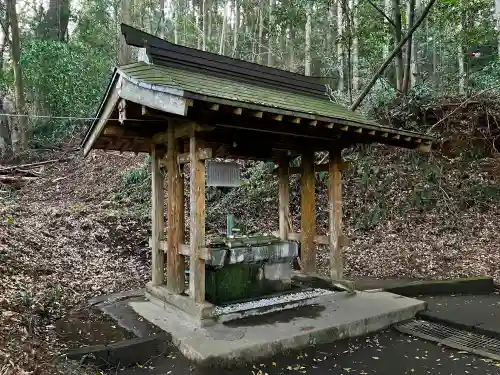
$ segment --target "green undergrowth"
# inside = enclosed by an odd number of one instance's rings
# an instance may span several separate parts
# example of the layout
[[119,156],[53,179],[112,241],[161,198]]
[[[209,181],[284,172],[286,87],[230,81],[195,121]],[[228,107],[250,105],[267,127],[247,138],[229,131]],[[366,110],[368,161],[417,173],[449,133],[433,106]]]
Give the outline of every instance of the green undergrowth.
[[[349,168],[343,172],[343,207],[344,223],[355,231],[365,231],[373,229],[384,222],[408,217],[415,218],[430,214],[457,217],[465,210],[487,211],[491,205],[500,204],[500,185],[495,174],[488,171],[492,158],[459,158],[451,160],[436,153],[426,154],[381,146],[364,146],[346,150],[343,157],[349,162]],[[206,199],[207,209],[207,230],[213,232],[223,232],[226,224],[226,215],[230,213],[236,216],[236,227],[247,233],[258,232],[269,232],[278,228],[278,191],[277,176],[272,173],[273,163],[253,162],[243,166],[241,187],[235,188],[223,188],[207,187]],[[149,160],[145,160],[143,166],[124,173],[119,190],[114,195],[114,199],[130,199],[145,212],[150,208],[150,185]],[[317,195],[317,219],[319,231],[326,232],[328,216],[327,181],[325,174],[317,173],[316,177]],[[291,214],[295,230],[299,230],[300,182],[298,176],[291,176]]]

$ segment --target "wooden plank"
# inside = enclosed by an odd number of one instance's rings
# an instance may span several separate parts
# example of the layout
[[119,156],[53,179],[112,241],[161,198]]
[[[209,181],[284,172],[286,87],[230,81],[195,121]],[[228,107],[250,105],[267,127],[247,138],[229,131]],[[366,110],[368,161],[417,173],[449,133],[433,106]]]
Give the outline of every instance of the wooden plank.
[[184,291],[184,257],[178,253],[178,244],[184,242],[181,238],[181,231],[183,235],[183,230],[180,226],[184,210],[179,207],[181,202],[179,195],[183,196],[184,192],[181,188],[180,183],[181,178],[180,173],[180,168],[177,157],[178,153],[178,145],[175,139],[174,128],[174,124],[170,122],[168,130],[167,166],[168,184],[168,208],[167,263],[167,288],[170,292],[179,294]]
[[279,168],[278,166],[279,173],[279,235],[282,240],[287,240],[289,231],[290,230],[289,225],[290,186],[289,175],[289,158],[286,154],[281,154],[279,160]]
[[164,200],[163,183],[164,183],[159,164],[160,159],[163,155],[156,146],[152,146],[151,151],[151,164],[152,186],[152,211],[151,209],[152,220],[152,285],[156,286],[164,283],[164,251],[160,248],[160,244],[164,239]]
[[314,158],[314,152],[310,151],[302,155],[301,195],[301,265],[303,273],[315,273],[316,269],[316,250],[314,242],[314,236],[316,232],[315,192]]
[[190,282],[189,284],[190,296],[194,301],[199,303],[204,301],[205,297],[205,262],[199,258],[199,254],[205,246],[205,168],[204,161],[200,159],[200,154],[197,139],[194,130],[190,138],[190,251],[194,256],[190,256]]
[[[317,234],[313,236],[314,240],[313,239],[314,243],[322,245],[328,245],[329,243],[329,237],[327,236],[321,235],[317,235]],[[301,237],[302,239],[301,233],[297,233],[293,232],[288,234],[288,240],[301,242]]]
[[121,126],[119,126],[109,125],[105,127],[102,134],[105,136],[112,136],[119,137],[124,135],[125,133],[125,128]]
[[[325,163],[321,164],[314,164],[314,171],[315,173],[322,172],[328,172],[329,168],[328,163]],[[302,167],[298,166],[300,167],[289,167],[289,175],[296,174],[301,174],[302,172]],[[278,174],[279,176],[279,168],[278,168],[273,171],[274,174]]]
[[342,162],[341,157],[341,149],[339,148],[335,150],[331,150],[329,154],[329,169],[328,192],[329,231],[330,257],[330,275],[333,280],[339,280],[343,279],[343,260],[341,250],[340,239],[342,228],[342,212],[341,171],[340,166]]
[[120,92],[120,96],[125,99],[133,102],[142,105],[168,113],[185,116],[188,108],[186,100],[182,97],[165,92],[152,90],[140,86],[128,81],[127,79],[122,79],[122,86]]
[[[199,156],[200,160],[212,159],[212,149],[210,148],[201,148],[197,151],[199,151]],[[183,154],[178,154],[178,162],[181,164],[185,164],[190,162],[190,153],[181,153]]]
[[[200,249],[198,256],[199,256],[199,259],[206,261],[206,260],[210,260],[211,256],[211,254],[210,256],[211,250],[205,247]],[[182,243],[180,244],[179,245],[179,253],[183,255],[184,256],[191,256],[191,252],[190,245],[189,245]]]
[[[214,127],[204,126],[199,125],[192,122],[183,122],[176,126],[175,131],[175,138],[183,138],[188,137],[193,130],[193,126],[195,131],[200,132],[206,131],[210,131],[214,129]],[[153,137],[153,142],[158,144],[162,144],[167,142],[168,138],[168,132],[158,132]],[[170,118],[168,121],[175,121]]]

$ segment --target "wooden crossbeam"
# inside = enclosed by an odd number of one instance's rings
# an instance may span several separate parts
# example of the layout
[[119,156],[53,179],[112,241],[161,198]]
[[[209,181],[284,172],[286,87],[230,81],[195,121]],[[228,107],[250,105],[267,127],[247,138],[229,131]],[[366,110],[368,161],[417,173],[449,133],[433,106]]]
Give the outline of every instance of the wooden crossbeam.
[[[320,235],[316,234],[314,237],[314,243],[320,245],[330,245],[330,235]],[[341,247],[348,246],[352,244],[352,242],[345,234],[341,234],[339,238],[339,243]],[[290,241],[294,241],[301,242],[301,233],[289,232],[287,239]],[[277,237],[279,237],[279,231],[273,231],[272,234]]]
[[[200,148],[198,152],[199,152],[199,156],[200,160],[204,160],[213,158],[212,157],[213,153],[211,148]],[[190,162],[190,153],[180,153],[182,154],[178,154],[178,163],[181,164],[185,164]]]

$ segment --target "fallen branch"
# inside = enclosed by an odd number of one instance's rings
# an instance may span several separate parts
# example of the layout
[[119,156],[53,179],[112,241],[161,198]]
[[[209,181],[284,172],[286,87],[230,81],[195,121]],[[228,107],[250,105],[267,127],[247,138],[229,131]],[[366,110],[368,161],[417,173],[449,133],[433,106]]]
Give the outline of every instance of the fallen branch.
[[392,19],[380,8],[379,8],[377,4],[376,4],[371,0],[365,0],[378,12],[391,24],[394,29],[396,29],[396,25]]
[[380,67],[363,91],[350,108],[354,112],[360,105],[363,100],[367,95],[371,89],[387,67],[392,61],[406,43],[410,38],[426,17],[436,0],[430,0],[428,4],[417,21],[391,53]]
[[12,183],[25,182],[29,182],[38,179],[38,177],[17,176],[2,175],[0,175],[0,183]]
[[470,102],[475,98],[485,93],[486,92],[493,90],[497,88],[500,88],[500,84],[498,84],[491,87],[485,89],[477,93],[464,101],[459,105],[451,112],[436,123],[429,128],[427,132],[428,133],[429,133],[439,125],[455,113],[461,108],[468,104]]
[[51,164],[68,161],[72,159],[71,157],[67,157],[65,158],[48,160],[46,161],[39,162],[27,164],[8,166],[9,167],[0,168],[0,173],[5,171],[9,171],[21,168],[21,169],[24,168],[35,167],[44,165]]

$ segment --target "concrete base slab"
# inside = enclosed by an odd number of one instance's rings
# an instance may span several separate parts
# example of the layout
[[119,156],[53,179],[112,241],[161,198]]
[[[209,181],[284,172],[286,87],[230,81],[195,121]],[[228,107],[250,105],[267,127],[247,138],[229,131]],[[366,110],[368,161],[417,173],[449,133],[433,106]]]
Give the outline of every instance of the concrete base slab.
[[399,322],[413,318],[420,311],[425,309],[426,303],[421,301],[385,292],[369,293],[360,292],[354,295],[342,292],[316,298],[317,304],[294,309],[230,322],[224,324],[218,323],[209,327],[201,327],[190,320],[186,320],[186,315],[177,309],[167,304],[160,306],[150,302],[130,302],[130,306],[140,315],[170,334],[173,342],[188,359],[201,363],[231,364],[235,362],[245,362],[272,355],[287,349],[299,348],[322,343],[327,343],[349,337],[359,336],[382,329]]

